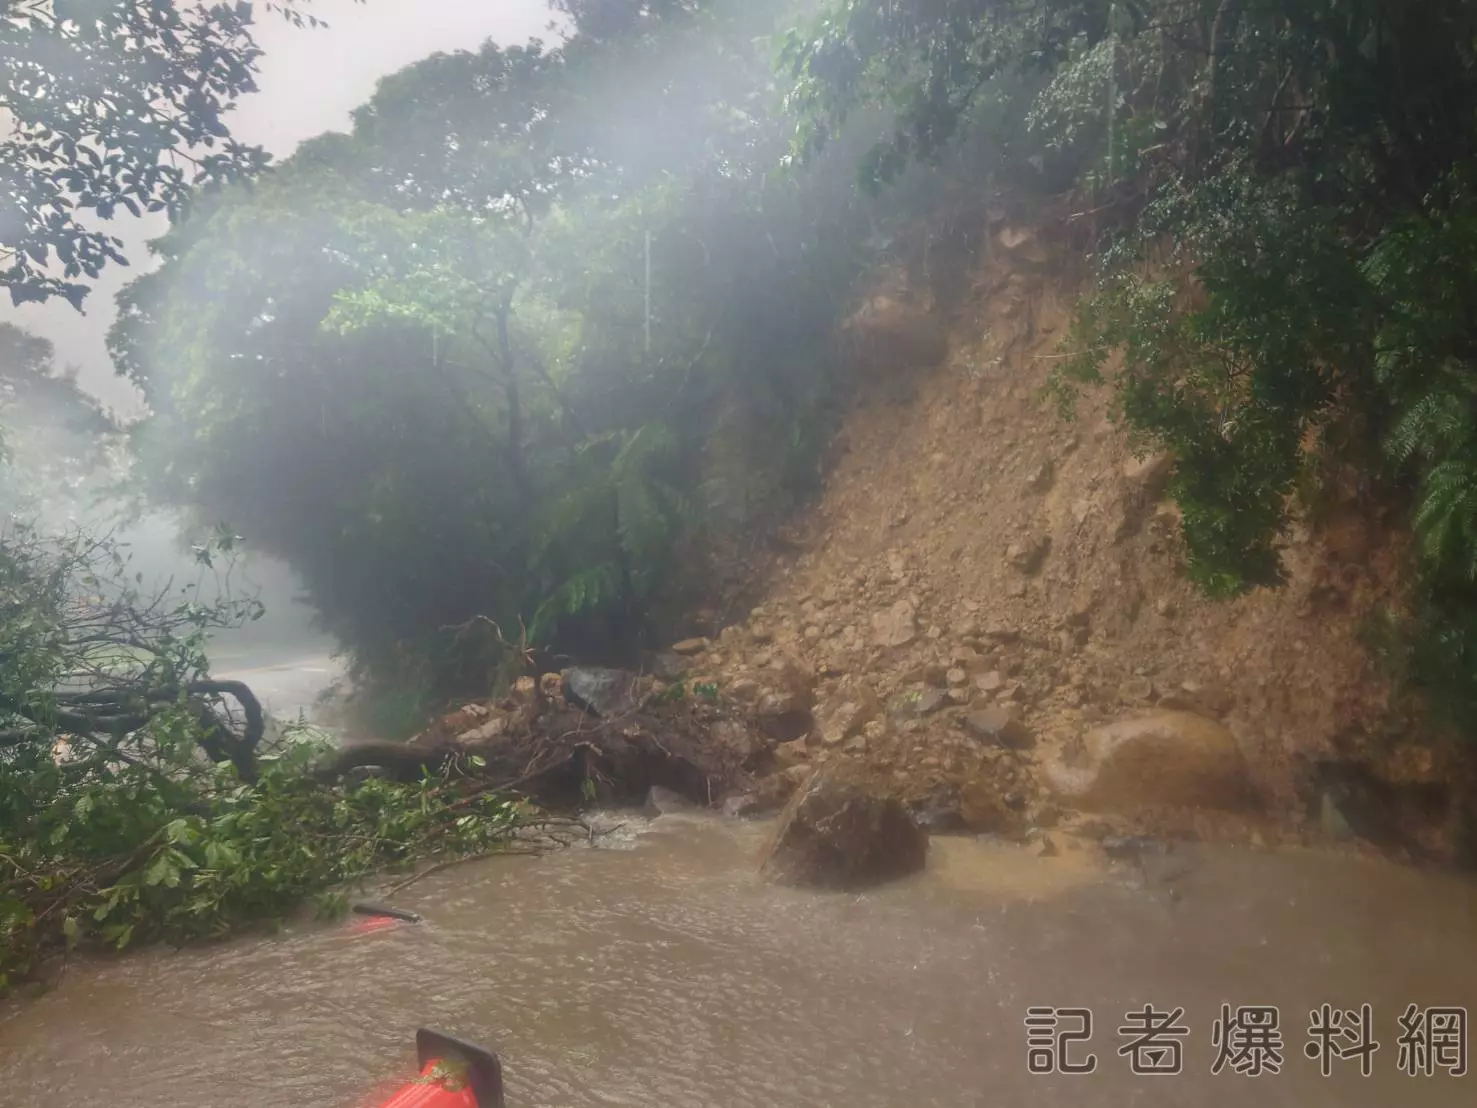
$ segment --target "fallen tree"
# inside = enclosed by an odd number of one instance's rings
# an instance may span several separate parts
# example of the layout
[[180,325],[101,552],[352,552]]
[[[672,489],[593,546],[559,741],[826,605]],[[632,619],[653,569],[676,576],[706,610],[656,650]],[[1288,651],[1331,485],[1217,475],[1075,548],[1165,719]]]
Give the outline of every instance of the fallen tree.
[[669,789],[700,804],[712,804],[749,783],[751,772],[767,749],[741,721],[713,702],[641,688],[614,712],[603,715],[565,697],[560,679],[546,674],[542,693],[530,678],[518,682],[511,697],[489,705],[470,705],[442,718],[409,742],[358,742],[330,753],[315,770],[320,781],[334,781],[371,766],[390,779],[413,782],[427,773],[462,773],[481,791],[525,796],[551,808],[571,808],[590,803],[613,804],[640,802],[653,786]]
[[0,835],[0,992],[48,958],[79,943],[123,947],[149,940],[181,941],[220,936],[255,922],[278,919],[309,899],[330,912],[346,907],[348,887],[389,866],[446,861],[501,849],[534,820],[547,838],[549,820],[448,768],[410,782],[370,781],[339,788],[309,772],[333,745],[326,737],[290,727],[273,744],[264,741],[267,720],[247,684],[210,677],[204,650],[208,631],[251,618],[260,609],[249,602],[200,603],[197,589],[166,586],[144,597],[115,543],[79,535],[55,541],[23,531],[0,539]]

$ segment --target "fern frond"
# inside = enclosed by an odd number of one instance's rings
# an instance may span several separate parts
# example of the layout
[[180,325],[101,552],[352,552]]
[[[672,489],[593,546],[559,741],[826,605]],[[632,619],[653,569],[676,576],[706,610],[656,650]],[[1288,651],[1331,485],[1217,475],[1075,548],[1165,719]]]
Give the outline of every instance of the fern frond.
[[1446,460],[1433,467],[1426,476],[1422,497],[1413,516],[1413,524],[1420,539],[1423,555],[1437,573],[1455,573],[1477,583],[1477,464],[1466,458]]
[[535,612],[529,631],[529,642],[537,644],[546,643],[563,617],[598,608],[620,595],[620,574],[613,564],[607,562],[582,570],[568,578],[541,602]]

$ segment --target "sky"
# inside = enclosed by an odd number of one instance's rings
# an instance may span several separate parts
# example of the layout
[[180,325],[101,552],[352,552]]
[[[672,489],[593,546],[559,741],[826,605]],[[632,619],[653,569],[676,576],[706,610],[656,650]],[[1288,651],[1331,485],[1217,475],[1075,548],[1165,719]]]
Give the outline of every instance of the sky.
[[[366,0],[314,0],[312,10],[331,25],[325,30],[297,30],[275,16],[264,16],[257,37],[265,52],[258,75],[258,92],[241,100],[228,121],[236,138],[266,147],[277,158],[288,156],[300,142],[328,130],[347,130],[351,111],[370,96],[378,79],[433,53],[475,48],[490,37],[505,45],[556,37],[546,0]],[[58,366],[76,366],[79,384],[123,415],[138,415],[139,403],[131,385],[113,373],[105,342],[117,291],[148,265],[144,243],[164,231],[164,218],[138,219],[126,217],[114,221],[115,233],[124,240],[130,268],[110,266],[94,285],[83,316],[60,299],[16,309],[0,300],[0,316],[49,339],[55,344]]]

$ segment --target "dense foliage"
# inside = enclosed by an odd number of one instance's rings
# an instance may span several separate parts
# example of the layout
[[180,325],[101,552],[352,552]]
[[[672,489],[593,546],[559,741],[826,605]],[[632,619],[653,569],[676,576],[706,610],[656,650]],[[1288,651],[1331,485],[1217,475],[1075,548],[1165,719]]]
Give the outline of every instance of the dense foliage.
[[1066,350],[1062,385],[1110,379],[1128,427],[1177,459],[1172,489],[1183,511],[1189,574],[1215,596],[1282,581],[1278,543],[1298,494],[1381,490],[1407,507],[1420,543],[1408,620],[1385,646],[1407,677],[1438,690],[1460,718],[1477,704],[1477,411],[1474,407],[1477,246],[1473,184],[1477,136],[1477,7],[1459,0],[1419,0],[1398,4],[1337,0],[1088,0],[1059,4],[973,0],[839,0],[790,38],[785,57],[800,122],[794,153],[803,160],[859,105],[890,102],[896,115],[864,164],[863,183],[875,188],[911,159],[927,159],[1009,107],[1028,124],[995,172],[1043,192],[1077,188],[1102,240],[1102,287],[1086,301]]
[[[310,770],[327,745],[324,736],[296,726],[263,743],[267,722],[248,687],[210,679],[204,649],[208,633],[258,615],[256,606],[224,598],[204,604],[198,585],[143,594],[124,551],[111,542],[79,535],[51,539],[17,526],[0,541],[0,993],[47,954],[80,943],[123,947],[133,942],[213,937],[252,923],[279,919],[310,897],[326,910],[342,906],[347,885],[392,862],[482,852],[505,840],[519,813],[507,800],[485,793],[457,767],[409,786],[372,779],[354,786],[329,785]],[[229,556],[220,543],[204,557]]]
[[237,529],[299,570],[326,623],[374,676],[409,688],[394,700],[409,723],[423,695],[487,691],[521,631],[542,648],[577,642],[581,656],[615,655],[642,640],[653,606],[696,576],[695,544],[719,531],[749,539],[813,478],[831,395],[829,337],[874,235],[871,206],[849,190],[855,146],[801,177],[776,174],[790,128],[772,91],[767,36],[783,3],[632,6],[629,21],[600,4],[599,32],[579,32],[555,50],[535,44],[434,56],[386,79],[355,116],[352,133],[315,139],[254,187],[225,190],[155,246],[165,265],[127,290],[112,344],[120,366],[144,388],[156,415],[137,437],[157,492]]
[[92,279],[109,263],[126,265],[119,238],[97,229],[90,219],[110,220],[117,214],[165,211],[177,216],[185,210],[194,188],[236,180],[260,170],[268,161],[263,151],[232,139],[225,118],[236,98],[255,89],[253,74],[261,52],[251,35],[254,16],[272,12],[300,24],[318,24],[300,0],[181,3],[170,0],[6,0],[0,7],[0,111],[7,115],[8,138],[0,147],[0,283],[15,304],[61,296],[80,309]]
[[52,344],[11,324],[0,323],[0,453],[8,467],[0,481],[0,512],[28,515],[50,512],[75,499],[114,448],[121,446],[119,430],[95,399],[79,388],[74,374],[57,370]]

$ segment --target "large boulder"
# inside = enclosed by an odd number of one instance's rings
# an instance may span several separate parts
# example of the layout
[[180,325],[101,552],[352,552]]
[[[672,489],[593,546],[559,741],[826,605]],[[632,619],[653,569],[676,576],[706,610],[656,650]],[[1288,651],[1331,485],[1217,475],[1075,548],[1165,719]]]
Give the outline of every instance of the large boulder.
[[908,876],[924,868],[927,850],[927,833],[916,824],[899,800],[876,792],[861,777],[833,764],[815,773],[792,797],[782,814],[761,865],[761,874],[779,884],[841,889],[860,888]]
[[1076,756],[1046,765],[1045,775],[1052,788],[1076,807],[1095,811],[1128,812],[1149,808],[1201,808],[1240,812],[1256,806],[1256,795],[1250,783],[1244,759],[1232,733],[1220,724],[1189,712],[1168,712],[1146,717],[1121,721],[1088,731]]

